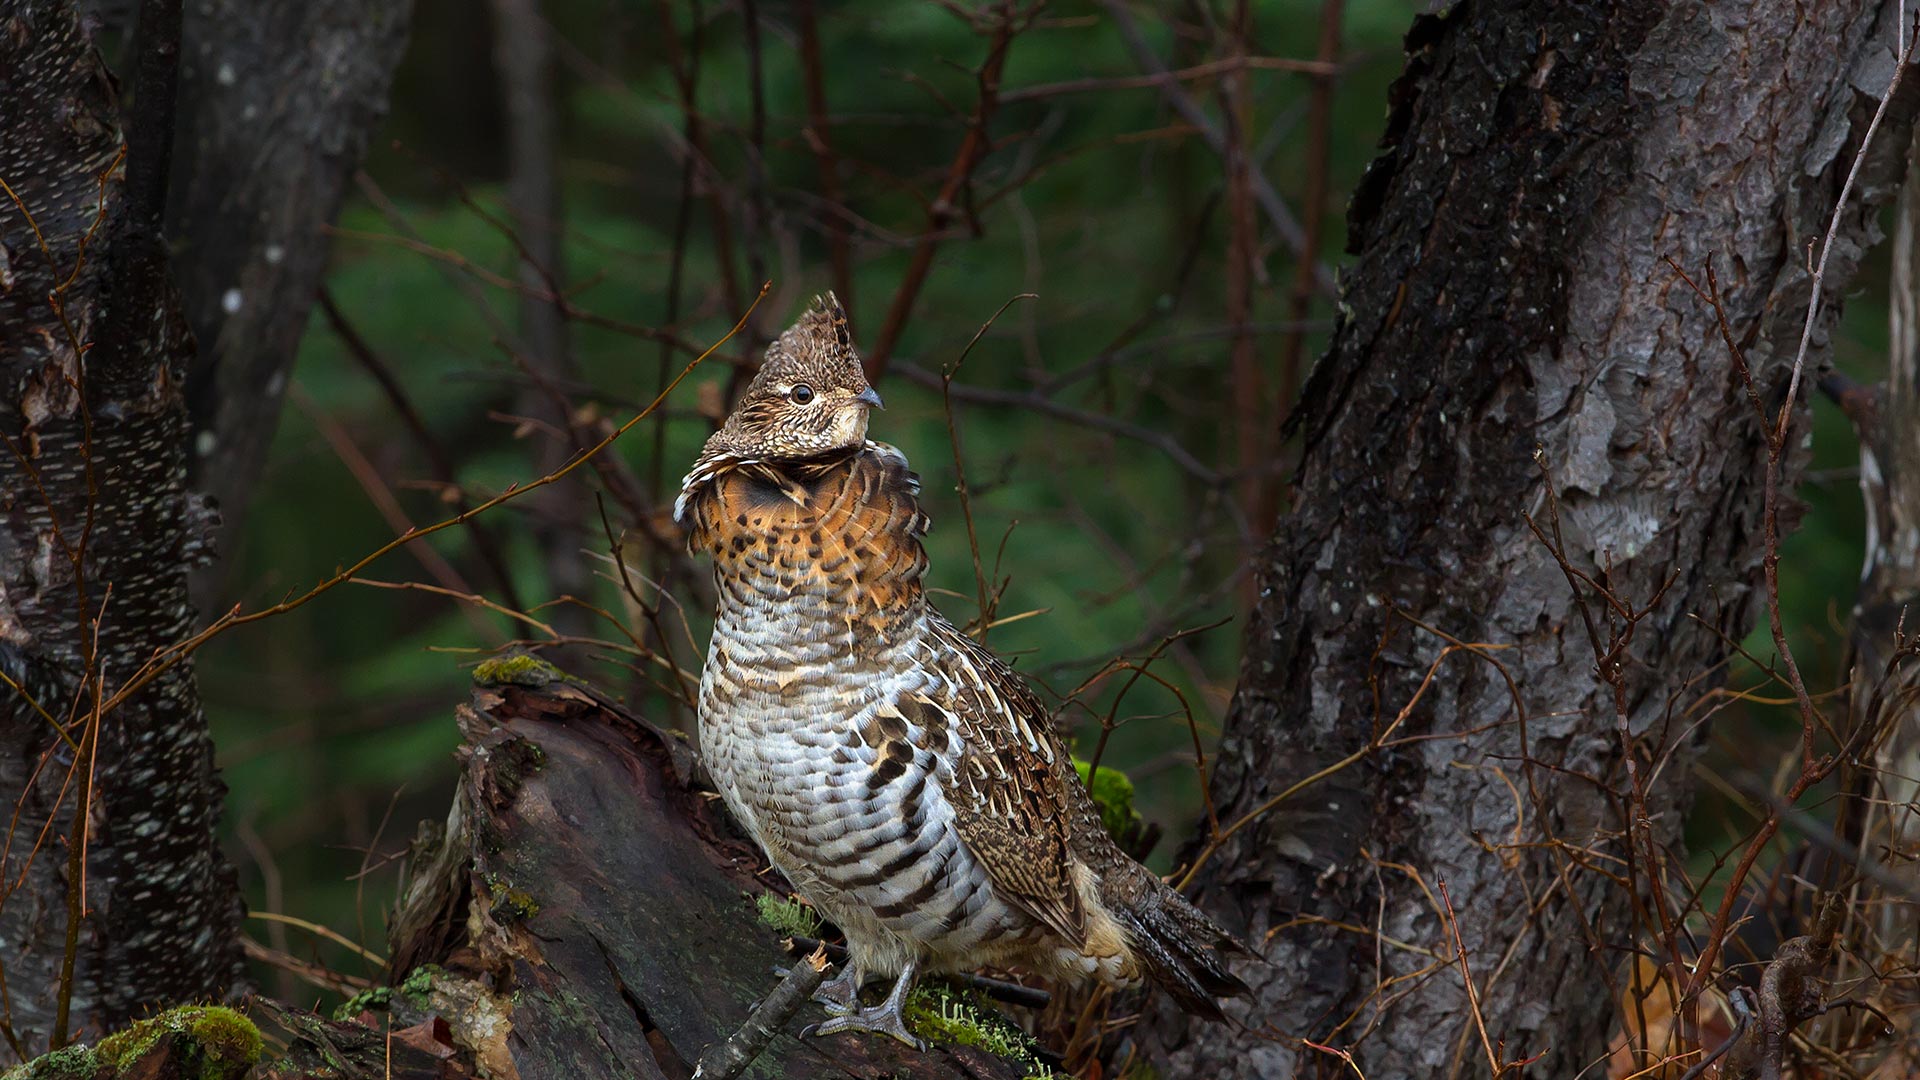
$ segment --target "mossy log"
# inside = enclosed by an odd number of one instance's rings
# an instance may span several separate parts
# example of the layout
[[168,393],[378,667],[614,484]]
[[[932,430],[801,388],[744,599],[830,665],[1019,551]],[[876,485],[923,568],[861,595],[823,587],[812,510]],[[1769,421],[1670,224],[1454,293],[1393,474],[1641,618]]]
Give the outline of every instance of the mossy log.
[[253,1023],[233,1009],[216,1006],[187,1006],[165,1011],[106,1037],[93,1046],[79,1045],[61,1049],[1,1073],[0,1080],[242,1080],[262,1055],[262,1037]]
[[[755,898],[781,886],[777,878],[755,878],[763,861],[694,782],[694,756],[683,738],[639,720],[592,689],[537,661],[483,665],[472,701],[459,709],[462,775],[445,831],[416,846],[414,867],[390,934],[395,973],[425,970],[386,998],[395,1024],[413,1025],[435,1014],[449,1023],[451,1041],[491,1076],[684,1079],[707,1050],[732,1035],[781,980],[775,967],[791,963],[776,932],[761,921]],[[1030,1071],[975,1048],[938,1046],[926,1053],[868,1035],[802,1041],[796,1029],[825,1015],[808,1003],[742,1075],[761,1078],[897,1078],[1015,1080]]]

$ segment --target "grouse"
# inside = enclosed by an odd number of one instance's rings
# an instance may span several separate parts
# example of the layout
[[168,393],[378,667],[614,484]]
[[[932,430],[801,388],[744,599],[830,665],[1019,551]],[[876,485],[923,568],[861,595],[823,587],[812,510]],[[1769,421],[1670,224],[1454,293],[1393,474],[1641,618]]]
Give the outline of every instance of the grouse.
[[[918,481],[900,450],[866,438],[869,411],[882,403],[865,378],[842,308],[829,292],[769,347],[763,365],[683,481],[674,511],[693,551],[713,558],[718,611],[697,699],[701,755],[728,808],[798,891],[845,933],[850,961],[816,995],[833,1015],[814,1034],[867,1029],[921,1045],[905,1026],[903,1004],[918,974],[1013,965],[1065,980],[1095,979],[1120,988],[1151,980],[1196,1014],[1222,1018],[1216,998],[1247,992],[1225,961],[1246,948],[1112,842],[1040,700],[1010,667],[936,611],[923,588],[927,515],[920,509]],[[869,976],[894,980],[881,1006],[863,1007],[858,994]]]

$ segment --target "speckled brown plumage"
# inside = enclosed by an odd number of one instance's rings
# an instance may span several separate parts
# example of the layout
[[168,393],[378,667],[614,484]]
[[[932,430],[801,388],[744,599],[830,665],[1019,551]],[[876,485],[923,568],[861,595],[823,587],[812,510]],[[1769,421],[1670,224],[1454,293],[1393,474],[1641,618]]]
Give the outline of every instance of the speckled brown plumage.
[[[1218,1017],[1217,996],[1245,991],[1223,960],[1240,946],[1185,900],[1121,852],[1109,838],[1038,698],[1008,666],[938,613],[921,587],[926,564],[918,481],[897,449],[865,439],[868,409],[880,403],[865,381],[837,302],[824,296],[768,350],[766,363],[688,474],[676,507],[694,550],[713,557],[719,609],[700,692],[701,750],[730,809],[799,891],[846,932],[852,962],[823,992],[838,1015],[819,1030],[875,1029],[912,1041],[899,1016],[905,993],[920,971],[1018,965],[1064,979],[1096,978],[1121,987],[1151,978],[1196,1012]],[[896,977],[884,1006],[861,1009],[856,994],[867,975]]]

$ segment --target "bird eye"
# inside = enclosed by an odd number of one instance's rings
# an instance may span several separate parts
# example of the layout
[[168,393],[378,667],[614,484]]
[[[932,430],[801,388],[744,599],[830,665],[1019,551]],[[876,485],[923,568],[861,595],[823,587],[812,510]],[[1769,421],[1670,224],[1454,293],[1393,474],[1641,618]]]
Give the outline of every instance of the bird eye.
[[806,405],[814,398],[814,391],[807,384],[796,384],[790,391],[790,399],[797,404]]

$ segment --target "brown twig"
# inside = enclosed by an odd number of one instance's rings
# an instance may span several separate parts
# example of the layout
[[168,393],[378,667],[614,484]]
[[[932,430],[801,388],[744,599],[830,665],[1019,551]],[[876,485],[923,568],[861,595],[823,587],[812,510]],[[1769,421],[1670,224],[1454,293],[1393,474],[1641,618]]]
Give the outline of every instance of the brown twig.
[[983,568],[969,490],[966,479],[958,425],[953,406],[952,381],[972,350],[1000,316],[1015,303],[1024,299],[1039,299],[1035,293],[1022,293],[1009,298],[975,333],[952,364],[942,368],[941,379],[943,406],[956,474],[956,481],[978,592],[978,615],[975,625],[975,636],[984,643],[993,620],[994,602],[991,589]]
[[[1302,203],[1303,249],[1295,263],[1295,278],[1289,296],[1289,320],[1303,326],[1316,293],[1314,270],[1320,259],[1331,184],[1332,118],[1345,0],[1323,0],[1316,57],[1320,70],[1312,73],[1308,110],[1307,181]],[[1302,330],[1294,330],[1283,339],[1277,403],[1282,414],[1291,408],[1297,393],[1306,337]]]
[[1758,1027],[1745,1026],[1743,1037],[1728,1040],[1731,1047],[1721,1075],[1743,1077],[1757,1074],[1760,1080],[1781,1080],[1788,1040],[1799,1023],[1825,1012],[1824,984],[1819,977],[1830,961],[1837,933],[1846,909],[1846,903],[1838,894],[1828,894],[1822,902],[1811,934],[1784,941],[1762,975],[1758,998]]
[[[435,478],[452,496],[451,504],[457,512],[470,509],[471,504],[459,482],[457,469],[450,454],[419,414],[396,375],[347,318],[324,285],[318,293],[318,304],[327,322],[349,354],[370,374],[427,460]],[[487,566],[506,606],[517,611],[524,606],[492,530],[479,520],[470,519],[465,526],[473,539],[475,551]]]
[[[63,956],[61,962],[54,1029],[51,1038],[51,1048],[58,1049],[67,1045],[80,931],[86,908],[85,896],[86,856],[94,767],[98,752],[99,724],[90,722],[83,730],[81,742],[83,753],[75,762],[79,784],[68,852],[66,910],[67,921]],[[92,715],[101,716],[99,684],[89,679],[96,706]],[[97,636],[99,623],[93,624]]]
[[247,958],[282,970],[318,988],[347,997],[368,989],[373,985],[370,981],[357,977],[334,972],[327,968],[262,944],[243,935],[240,943]]
[[1502,1056],[1496,1051],[1488,1035],[1476,985],[1471,970],[1467,953],[1445,879],[1441,877],[1436,881],[1445,908],[1446,922],[1454,948],[1454,958],[1460,969],[1469,1006],[1470,1015],[1487,1059],[1493,1080],[1499,1080],[1510,1068],[1500,1060]]
[[[1068,695],[1060,707],[1064,710],[1109,675],[1125,670],[1133,673],[1113,699],[1101,721],[1101,734],[1089,759],[1087,783],[1090,788],[1098,772],[1111,734],[1117,727],[1116,717],[1121,703],[1143,677],[1150,677],[1148,669],[1165,651],[1185,639],[1218,628],[1231,619],[1223,617],[1211,623],[1178,631],[1162,639],[1149,654],[1137,662],[1118,659],[1111,661]],[[1182,704],[1193,743],[1196,769],[1209,834],[1218,834],[1220,829],[1206,767],[1206,760],[1197,723],[1184,695],[1158,676],[1150,676],[1173,692]]]
[[1209,839],[1179,879],[1176,888],[1184,889],[1206,863],[1234,835],[1290,799],[1324,780],[1349,768],[1380,750],[1407,719],[1432,685],[1441,666],[1456,651],[1484,657],[1483,652],[1504,647],[1480,644],[1470,645],[1448,644],[1430,663],[1420,684],[1405,704],[1385,726],[1378,729],[1365,745],[1335,762],[1295,782],[1244,815]]
[[1706,1070],[1730,1051],[1748,1031],[1755,1015],[1750,991],[1743,987],[1738,987],[1729,995],[1736,1018],[1736,1029],[1721,1045],[1682,1075],[1681,1080],[1697,1080],[1704,1076]]
[[[1224,481],[1222,475],[1204,464],[1192,453],[1167,434],[1105,414],[1076,408],[1031,391],[1014,391],[955,383],[951,392],[956,400],[1020,408],[1139,442],[1157,449],[1190,476],[1206,486],[1217,487]],[[931,388],[940,388],[943,384],[942,375],[908,364],[895,364],[895,371],[907,381]]]
[[753,1011],[741,1027],[725,1040],[702,1054],[692,1075],[695,1080],[734,1080],[750,1065],[807,1001],[822,982],[827,963],[825,949],[817,949],[812,955],[791,966],[786,976]]
[[904,273],[865,361],[867,379],[876,383],[883,377],[916,299],[927,278],[936,251],[954,217],[964,190],[990,146],[987,128],[997,108],[1000,79],[1012,40],[1033,14],[1033,10],[1019,12],[1012,0],[1003,0],[993,8],[993,33],[986,57],[975,76],[977,97],[960,145],[948,169],[944,183],[929,207],[927,225],[917,240]]
[[[294,404],[316,429],[389,527],[398,533],[415,528],[378,468],[365,456],[342,425],[317,405],[296,380],[289,392]],[[425,571],[450,590],[465,593],[473,591],[457,569],[426,540],[417,540],[407,545],[409,552]],[[495,628],[482,619],[469,617],[469,626],[482,641],[491,637]]]
[[[832,120],[828,109],[815,0],[796,0],[795,11],[800,37],[800,59],[807,105],[808,123],[804,135],[817,160],[821,196],[827,205],[836,206],[843,202],[838,162],[833,148],[831,130]],[[843,214],[828,214],[828,250],[834,289],[850,319],[855,307],[849,222]]]
[[[1255,171],[1248,177],[1254,196],[1281,238],[1297,256],[1305,251],[1306,236],[1302,226],[1262,174]],[[1168,105],[1197,132],[1210,148],[1224,159],[1228,156],[1227,139],[1199,105],[1175,80],[1156,83]],[[1164,75],[1167,70],[1135,23],[1123,0],[1101,0],[1102,6],[1125,41],[1139,65],[1153,75]],[[1315,284],[1324,296],[1337,296],[1338,292],[1331,269],[1317,264],[1313,270]]]
[[1309,74],[1317,79],[1338,75],[1341,67],[1323,55],[1314,61],[1274,57],[1236,56],[1179,69],[1125,77],[1091,77],[1016,88],[1002,93],[1001,104],[1007,105],[1070,94],[1093,92],[1101,93],[1121,89],[1158,88],[1167,85],[1258,70]]

